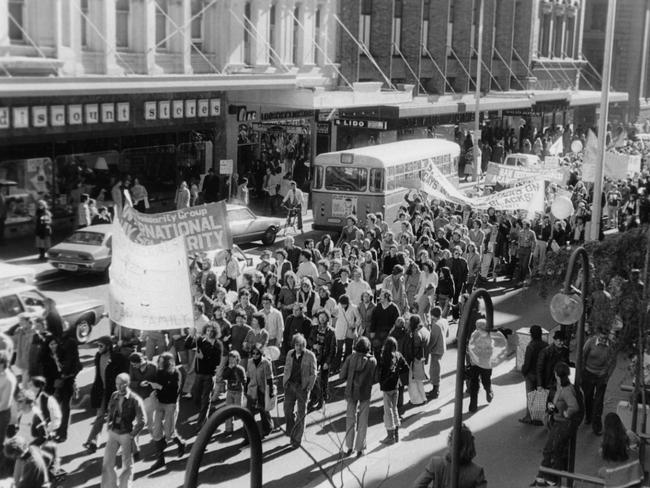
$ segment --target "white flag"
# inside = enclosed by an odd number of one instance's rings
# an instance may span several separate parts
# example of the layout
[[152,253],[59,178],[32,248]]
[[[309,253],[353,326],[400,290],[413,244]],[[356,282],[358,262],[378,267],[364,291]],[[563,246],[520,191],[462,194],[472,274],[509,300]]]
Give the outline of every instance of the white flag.
[[563,145],[563,137],[561,136],[557,138],[557,140],[550,146],[549,151],[550,156],[555,156],[559,155],[564,152]]

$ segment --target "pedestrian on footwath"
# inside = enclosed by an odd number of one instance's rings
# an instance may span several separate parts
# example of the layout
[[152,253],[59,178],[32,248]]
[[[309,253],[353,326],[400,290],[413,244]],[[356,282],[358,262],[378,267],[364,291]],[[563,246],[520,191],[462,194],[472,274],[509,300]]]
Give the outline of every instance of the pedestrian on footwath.
[[366,446],[366,431],[367,433],[371,393],[377,361],[371,353],[370,341],[365,337],[360,337],[352,354],[347,357],[341,368],[340,378],[346,380],[345,395],[347,403],[345,444],[347,449],[344,454],[349,457],[355,449],[358,457],[363,456]]
[[383,395],[384,419],[384,424],[387,431],[387,437],[380,442],[386,444],[392,444],[399,441],[399,437],[400,417],[397,406],[398,400],[398,384],[402,375],[408,372],[408,365],[402,355],[398,350],[397,340],[392,337],[388,337],[383,347],[379,364],[379,384]]
[[130,378],[128,374],[122,373],[116,377],[116,391],[112,394],[107,407],[107,417],[108,435],[102,465],[102,471],[101,488],[113,488],[118,486],[118,479],[116,471],[116,456],[119,449],[121,452],[122,472],[119,477],[119,486],[123,488],[131,488],[133,479],[133,465],[134,461],[133,452],[134,440],[146,423],[146,416],[141,398],[129,389]]
[[322,309],[316,315],[317,324],[311,330],[308,340],[308,346],[314,353],[316,357],[318,370],[318,378],[311,396],[310,410],[317,410],[322,408],[323,404],[329,400],[328,382],[336,352],[336,343],[335,332],[331,325],[331,316],[326,310]]
[[[487,483],[483,468],[477,465],[473,462],[476,452],[474,438],[469,428],[464,423],[461,427],[459,439],[460,446],[459,469],[458,477],[459,477],[458,488],[487,488]],[[424,471],[413,484],[413,488],[446,488],[451,486],[451,477],[456,474],[451,471],[451,450],[453,446],[453,430],[449,434],[447,443],[448,451],[445,456],[434,456]]]
[[[538,325],[534,325],[530,327],[530,334],[531,340],[526,347],[523,365],[521,371],[525,381],[525,386],[526,394],[535,390],[539,386],[537,372],[537,364],[541,351],[549,345],[542,339],[542,328]],[[533,421],[529,410],[527,408],[526,415],[522,418],[518,420],[522,423],[542,425],[541,420]]]
[[[556,390],[553,397],[549,399],[548,409],[552,419],[548,438],[544,448],[541,466],[559,470],[566,470],[568,466],[568,447],[570,440],[576,431],[581,419],[580,393],[578,388],[571,384],[569,377],[571,371],[567,363],[560,362],[555,365],[554,374],[556,381]],[[555,475],[543,475],[539,473],[531,486],[556,486],[558,481]]]
[[[246,392],[248,409],[254,415],[259,412],[261,419],[261,436],[263,438],[269,435],[273,429],[273,422],[270,411],[266,409],[266,396],[268,391],[269,399],[272,399],[277,393],[274,383],[274,376],[270,359],[264,356],[262,348],[258,343],[252,346],[251,355],[251,360],[248,361],[247,372],[247,388]],[[244,443],[248,443],[247,439]]]
[[418,314],[409,316],[409,329],[410,333],[407,342],[409,346],[407,350],[406,359],[409,364],[410,370],[410,376],[408,386],[409,397],[412,405],[421,405],[426,402],[426,395],[424,387],[424,383],[427,379],[425,368],[425,364],[428,358],[428,346],[430,338],[430,332],[425,328]]
[[181,391],[182,382],[180,369],[175,364],[174,356],[169,352],[165,352],[158,357],[158,370],[154,382],[147,382],[157,393],[158,402],[154,414],[154,422],[152,438],[157,448],[157,459],[151,469],[156,470],[165,466],[165,459],[164,452],[168,442],[172,441],[177,445],[179,458],[184,455],[186,447],[185,441],[176,433],[176,424],[178,412],[178,404]]
[[[479,379],[483,386],[486,392],[486,399],[489,404],[494,396],[492,389],[491,381],[492,369],[488,369],[472,363],[470,358],[469,375],[469,383],[470,397],[469,412],[474,414],[478,409],[478,401]],[[470,342],[475,342],[475,336],[489,335],[487,328],[487,323],[486,319],[478,319],[476,322],[476,329],[470,338]]]
[[428,352],[430,356],[429,377],[432,385],[432,389],[428,395],[428,399],[437,399],[439,395],[440,375],[440,362],[446,350],[446,339],[445,334],[449,327],[447,320],[442,317],[442,309],[436,305],[431,312],[430,337],[428,348]]
[[97,346],[98,350],[95,356],[94,362],[95,370],[95,377],[91,391],[91,408],[96,409],[96,416],[92,424],[87,440],[83,445],[91,454],[97,451],[97,437],[101,433],[106,417],[106,410],[110,398],[116,387],[115,384],[116,377],[121,373],[127,372],[129,368],[128,361],[120,354],[113,350],[113,343],[110,337],[104,336],[97,340]]
[[292,337],[293,349],[288,352],[284,370],[283,385],[285,393],[284,408],[286,423],[286,432],[291,440],[291,445],[294,449],[300,447],[304,431],[307,406],[310,394],[316,380],[317,363],[315,354],[307,348],[307,342],[303,334],[297,334]]
[[44,200],[39,200],[37,204],[37,208],[35,216],[35,243],[39,253],[39,260],[46,260],[45,252],[51,247],[52,223],[52,215],[48,208],[48,203]]
[[594,435],[602,435],[602,417],[604,398],[608,379],[615,364],[614,355],[614,350],[610,343],[608,330],[599,327],[596,335],[589,338],[586,342],[583,349],[583,361],[584,367],[582,379],[582,385],[585,401],[585,424],[591,423]]

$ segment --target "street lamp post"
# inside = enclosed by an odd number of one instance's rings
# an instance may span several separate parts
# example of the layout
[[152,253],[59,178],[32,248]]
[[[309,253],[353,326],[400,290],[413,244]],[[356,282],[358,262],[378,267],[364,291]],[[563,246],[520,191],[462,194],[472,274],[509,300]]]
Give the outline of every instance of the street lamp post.
[[494,329],[493,312],[493,306],[491,298],[489,294],[485,289],[481,288],[473,292],[464,306],[458,333],[458,351],[456,373],[456,383],[454,413],[454,419],[452,439],[452,488],[458,488],[459,485],[460,433],[462,425],[463,403],[465,360],[468,339],[470,313],[475,303],[479,299],[484,299],[487,324],[487,331],[490,332]]
[[213,435],[221,424],[229,418],[234,417],[242,420],[251,449],[250,466],[250,488],[262,488],[262,467],[263,463],[262,442],[261,436],[253,416],[247,409],[234,405],[226,405],[216,410],[208,419],[201,429],[192,448],[190,455],[187,462],[183,488],[197,488],[199,471],[204,453]]
[[[582,246],[572,252],[566,271],[564,285],[562,291],[554,296],[550,304],[552,319],[563,325],[569,325],[577,323],[576,338],[575,384],[576,388],[581,388],[583,364],[583,354],[586,308],[586,303],[588,298],[590,278],[589,259],[588,254]],[[573,472],[575,468],[576,434],[574,431],[570,443],[568,471]],[[576,263],[580,259],[582,270],[580,289],[576,289],[572,284]],[[580,293],[580,302],[574,299],[576,293]]]

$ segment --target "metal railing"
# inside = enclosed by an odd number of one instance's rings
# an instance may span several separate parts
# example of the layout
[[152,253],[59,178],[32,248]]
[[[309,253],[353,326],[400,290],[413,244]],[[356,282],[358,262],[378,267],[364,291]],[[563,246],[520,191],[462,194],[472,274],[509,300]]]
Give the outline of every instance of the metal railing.
[[[589,485],[601,486],[605,487],[605,483],[602,478],[565,471],[557,470],[551,468],[540,466],[539,471],[541,474],[545,474],[555,476],[560,478],[560,484],[563,478],[569,482],[569,486],[574,482],[583,482],[591,484]],[[558,486],[566,486],[561,484]]]
[[250,460],[250,488],[262,488],[263,484],[262,479],[263,454],[262,449],[262,439],[253,415],[247,409],[234,405],[226,405],[216,410],[205,423],[198,434],[188,459],[183,488],[196,488],[198,484],[199,472],[204,453],[213,435],[221,424],[232,417],[242,420],[250,446],[251,453]]

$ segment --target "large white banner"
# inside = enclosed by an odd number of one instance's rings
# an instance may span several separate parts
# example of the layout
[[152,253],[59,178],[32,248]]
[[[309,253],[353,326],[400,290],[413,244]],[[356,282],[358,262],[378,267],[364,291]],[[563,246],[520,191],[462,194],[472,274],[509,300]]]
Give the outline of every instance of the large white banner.
[[516,180],[524,178],[533,178],[562,185],[568,180],[568,170],[560,167],[552,167],[528,168],[498,164],[490,161],[486,172],[485,185],[498,185],[507,186]]
[[165,330],[189,327],[193,326],[193,310],[185,238],[178,236],[166,241],[150,245],[145,245],[133,242],[126,234],[116,217],[113,225],[112,248],[112,261],[109,273],[110,277],[109,292],[109,318],[118,324],[129,328],[145,330]]

